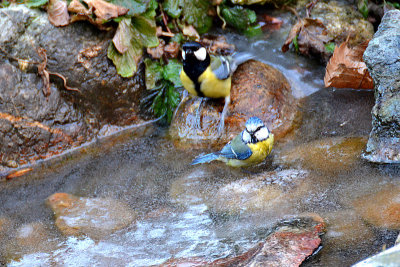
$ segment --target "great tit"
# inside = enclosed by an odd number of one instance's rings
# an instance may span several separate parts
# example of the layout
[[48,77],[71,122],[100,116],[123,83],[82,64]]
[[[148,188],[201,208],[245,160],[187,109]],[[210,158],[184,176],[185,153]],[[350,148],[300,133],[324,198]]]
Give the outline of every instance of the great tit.
[[225,162],[227,165],[235,167],[241,167],[258,164],[263,161],[272,150],[274,140],[274,136],[263,123],[262,120],[257,117],[250,117],[245,124],[245,129],[226,145],[218,152],[211,153],[203,156],[199,156],[193,160],[192,165],[203,163],[208,163],[212,161],[217,160]]
[[231,56],[210,56],[205,47],[196,42],[187,42],[182,47],[182,52],[183,66],[181,70],[180,77],[184,88],[191,94],[195,96],[214,98],[225,98],[225,104],[221,116],[218,131],[220,135],[224,127],[224,122],[230,101],[231,77],[234,72],[240,64],[253,58],[252,54],[246,53],[236,53]]

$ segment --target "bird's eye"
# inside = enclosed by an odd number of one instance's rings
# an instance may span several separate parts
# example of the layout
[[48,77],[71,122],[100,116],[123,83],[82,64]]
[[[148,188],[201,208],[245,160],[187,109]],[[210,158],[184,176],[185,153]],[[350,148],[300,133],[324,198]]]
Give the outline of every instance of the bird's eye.
[[183,49],[182,51],[182,59],[185,60],[186,58],[186,53]]

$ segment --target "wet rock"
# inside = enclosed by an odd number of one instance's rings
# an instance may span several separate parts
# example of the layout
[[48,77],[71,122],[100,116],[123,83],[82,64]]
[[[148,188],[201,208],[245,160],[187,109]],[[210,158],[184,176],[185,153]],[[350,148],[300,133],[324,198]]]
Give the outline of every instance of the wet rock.
[[43,223],[37,222],[33,222],[31,223],[25,224],[20,227],[16,230],[15,239],[9,244],[8,251],[9,257],[16,259],[20,257],[25,254],[35,253],[42,252],[49,252],[57,247],[57,243],[55,242],[54,237],[49,231]]
[[[247,119],[252,116],[257,116],[264,121],[274,135],[276,140],[280,139],[297,127],[299,116],[297,108],[297,101],[291,93],[291,89],[285,77],[276,69],[263,63],[255,61],[250,61],[241,65],[235,73],[232,79],[231,102],[229,106],[229,112],[225,122],[225,132],[219,141],[227,142],[237,134],[243,130],[244,124]],[[207,100],[201,105],[201,98],[195,97],[182,104],[175,117],[170,127],[170,133],[173,138],[185,143],[208,144],[217,142],[217,129],[220,117],[224,104],[224,100]]]
[[[87,23],[75,23],[66,27],[55,27],[49,23],[47,13],[37,9],[30,9],[23,5],[12,5],[1,9],[0,18],[1,31],[0,36],[0,85],[1,89],[0,118],[0,153],[1,171],[51,156],[91,140],[101,127],[108,123],[122,125],[135,123],[139,120],[138,113],[138,104],[141,85],[139,75],[130,79],[121,78],[107,56],[107,47],[113,32],[102,32]],[[61,79],[54,75],[50,75],[50,95],[46,98],[43,93],[43,80],[38,74],[38,63],[43,61],[37,52],[39,47],[46,49],[47,59],[47,70],[65,76],[69,87],[77,87],[81,92],[67,91]]]
[[375,105],[372,110],[372,130],[368,142],[364,158],[372,162],[385,163],[400,163],[400,75],[400,49],[399,45],[400,39],[400,10],[391,10],[385,14],[379,27],[373,38],[370,42],[364,54],[364,59],[375,85],[375,96],[376,100]]
[[393,229],[400,230],[400,187],[392,185],[387,185],[380,190],[360,197],[356,199],[353,203],[355,209],[360,216],[369,223],[377,227]]
[[54,212],[56,220],[55,224],[64,235],[72,235],[77,236],[82,235],[86,235],[94,239],[100,239],[112,233],[117,230],[122,229],[130,225],[135,220],[136,216],[135,212],[125,204],[113,199],[107,198],[92,198],[78,197],[65,193],[56,193],[47,198],[47,203]]
[[350,170],[359,162],[361,154],[366,142],[366,138],[360,137],[334,137],[313,141],[308,143],[293,147],[288,150],[284,149],[280,152],[276,152],[275,159],[274,158],[276,164],[281,164],[287,166],[301,166],[309,169],[323,172],[333,174]]
[[344,42],[349,37],[349,44],[352,46],[356,45],[371,39],[374,33],[373,25],[365,19],[363,17],[354,7],[345,3],[341,3],[337,1],[333,1],[323,2],[319,1],[313,8],[311,12],[311,17],[321,20],[326,27],[328,36],[337,44]]
[[312,217],[301,217],[285,221],[279,224],[273,232],[273,233],[269,235],[265,241],[249,251],[251,253],[246,253],[232,259],[217,260],[210,265],[214,266],[243,266],[250,267],[261,266],[278,267],[285,266],[289,267],[294,266],[298,266],[320,246],[321,242],[320,235],[324,234],[325,224],[321,217],[317,215]]
[[243,179],[232,182],[220,188],[215,195],[208,197],[207,201],[211,212],[217,215],[233,215],[243,213],[248,213],[253,214],[263,212],[267,212],[272,213],[276,216],[283,215],[290,208],[288,198],[293,198],[297,189],[308,175],[308,172],[299,170],[291,170],[275,171],[263,173],[252,179]]
[[189,258],[171,259],[158,266],[162,267],[207,266],[224,267],[228,266],[249,267],[264,266],[279,267],[283,266],[287,267],[298,266],[320,246],[321,242],[320,236],[325,232],[325,224],[322,218],[315,214],[301,216],[280,222],[272,231],[272,232],[265,240],[241,255],[234,257],[219,259],[212,262],[208,262],[202,258]]
[[369,267],[390,266],[400,266],[400,245],[396,245],[376,255],[366,259],[352,266],[355,267]]
[[360,246],[360,244],[367,242],[374,239],[374,234],[371,228],[366,225],[365,223],[354,210],[342,210],[333,212],[326,214],[325,218],[327,223],[327,231],[324,237],[325,237],[324,242],[326,250],[349,249]]
[[[297,46],[300,53],[307,55],[315,56],[322,59],[326,63],[332,55],[331,45],[339,45],[348,38],[351,46],[357,45],[372,38],[374,31],[373,25],[368,21],[352,6],[345,2],[333,1],[318,1],[311,9],[310,15],[299,21],[293,26],[281,51],[287,51],[289,45],[297,35]],[[303,12],[305,4],[298,3],[298,11]]]
[[84,117],[81,113],[74,109],[72,104],[63,99],[60,92],[53,86],[51,86],[51,94],[47,99],[42,93],[41,88],[36,86],[41,83],[41,78],[32,73],[26,73],[21,71],[12,65],[7,63],[0,63],[0,97],[2,100],[0,106],[0,162],[4,168],[14,168],[36,160],[46,158],[89,140],[93,137],[93,132],[86,123]]

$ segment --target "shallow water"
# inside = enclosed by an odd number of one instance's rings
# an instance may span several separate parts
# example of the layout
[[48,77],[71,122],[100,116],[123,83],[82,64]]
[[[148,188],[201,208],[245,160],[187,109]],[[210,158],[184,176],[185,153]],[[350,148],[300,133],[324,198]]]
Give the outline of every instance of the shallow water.
[[[129,130],[113,137],[101,140],[81,150],[44,164],[26,176],[0,183],[0,216],[11,221],[7,236],[0,238],[1,263],[7,263],[11,266],[147,266],[162,263],[171,258],[204,257],[209,260],[237,255],[246,251],[265,238],[273,225],[281,219],[308,212],[315,212],[328,222],[328,232],[323,238],[323,247],[318,254],[307,261],[304,266],[348,266],[380,251],[384,245],[392,246],[397,236],[397,231],[378,228],[365,223],[356,216],[351,203],[355,198],[378,190],[390,184],[399,185],[400,167],[392,165],[372,165],[358,158],[349,169],[330,172],[314,168],[307,179],[299,182],[295,194],[288,194],[278,208],[273,208],[259,212],[246,212],[231,216],[214,216],[210,209],[210,199],[220,187],[238,179],[247,178],[266,170],[282,169],[286,166],[273,159],[281,151],[298,146],[307,146],[308,142],[329,137],[356,136],[367,137],[371,128],[370,110],[374,102],[372,91],[363,91],[323,89],[324,68],[313,61],[291,53],[283,54],[279,50],[289,28],[284,28],[281,33],[266,33],[265,37],[254,40],[247,40],[235,34],[227,34],[228,39],[237,45],[239,49],[254,52],[263,61],[280,69],[290,82],[296,97],[304,97],[301,107],[303,122],[294,135],[284,143],[278,143],[266,164],[251,170],[232,169],[220,163],[198,166],[189,166],[191,160],[198,154],[209,150],[178,150],[168,138],[166,129],[151,126],[135,130]],[[116,232],[104,240],[95,241],[89,238],[64,237],[56,230],[51,210],[44,203],[46,198],[56,192],[65,192],[79,196],[92,197],[110,197],[125,202],[138,213],[137,224]],[[32,252],[25,247],[18,246],[14,237],[16,228],[31,222],[42,222],[48,231],[47,244],[41,250]],[[348,233],[355,232],[354,236],[344,236],[334,228],[349,216],[352,227]]]

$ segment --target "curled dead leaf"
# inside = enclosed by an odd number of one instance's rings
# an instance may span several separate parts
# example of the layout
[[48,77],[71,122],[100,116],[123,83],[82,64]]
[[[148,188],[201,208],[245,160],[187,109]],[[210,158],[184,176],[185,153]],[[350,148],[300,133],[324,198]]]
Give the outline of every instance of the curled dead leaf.
[[290,32],[281,49],[284,52],[288,51],[290,45],[297,36],[297,41],[299,52],[306,55],[314,55],[319,54],[324,57],[327,55],[327,51],[325,49],[325,44],[331,41],[333,39],[329,37],[325,26],[321,20],[317,19],[305,18],[298,21],[292,28]]
[[51,24],[55,26],[65,26],[69,24],[69,20],[70,18],[68,12],[67,4],[65,1],[59,0],[49,0],[48,8],[47,12],[48,14],[48,18]]
[[149,48],[147,48],[147,53],[154,59],[159,59],[163,56],[164,52],[165,42],[163,39],[160,39],[159,44],[157,47]]
[[102,0],[84,0],[88,7],[87,9],[79,0],[72,0],[68,6],[68,10],[71,14],[70,22],[80,21],[84,20],[88,21],[100,29],[105,30],[109,29],[106,27],[102,25],[111,19],[127,14],[129,10],[127,8],[112,4]]
[[165,46],[164,51],[167,55],[168,58],[176,58],[178,56],[180,49],[180,47],[178,43],[176,42],[170,42],[169,44]]
[[6,176],[6,178],[7,180],[22,176],[33,170],[33,168],[32,168],[28,167],[30,168],[25,168],[11,173]]
[[325,87],[349,88],[360,89],[374,89],[373,81],[363,60],[362,56],[368,44],[368,41],[352,48],[348,48],[348,41],[344,41],[339,47],[335,47],[334,53],[329,62],[326,68],[326,71],[324,79]]
[[84,0],[85,3],[89,6],[89,10],[94,10],[94,14],[96,15],[96,21],[99,23],[103,23],[113,18],[115,18],[124,15],[128,13],[129,9],[109,3],[103,0]]
[[225,37],[220,35],[216,36],[210,35],[206,35],[200,42],[203,46],[207,47],[208,51],[213,54],[217,54],[228,55],[233,53],[235,49],[235,45],[228,43],[228,42]]
[[262,17],[262,21],[259,23],[263,23],[261,25],[262,29],[277,30],[279,30],[283,22],[281,19],[267,15],[263,15]]

